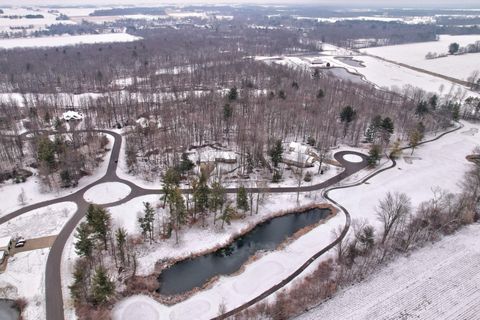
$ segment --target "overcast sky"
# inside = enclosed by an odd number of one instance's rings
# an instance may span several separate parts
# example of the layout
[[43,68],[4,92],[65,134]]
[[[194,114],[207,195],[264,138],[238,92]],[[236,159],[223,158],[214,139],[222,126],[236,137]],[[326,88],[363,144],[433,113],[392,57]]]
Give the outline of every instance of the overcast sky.
[[179,4],[198,4],[203,3],[214,4],[231,4],[246,3],[269,4],[312,4],[334,6],[348,6],[354,8],[358,8],[367,6],[384,7],[420,7],[424,8],[439,7],[445,7],[458,8],[469,7],[480,8],[480,0],[387,0],[223,0],[219,1],[211,0],[128,0],[20,0],[16,1],[8,0],[0,0],[0,6],[44,5],[59,5],[63,6],[72,5],[110,5],[114,4],[123,5],[135,5],[140,6],[144,5]]

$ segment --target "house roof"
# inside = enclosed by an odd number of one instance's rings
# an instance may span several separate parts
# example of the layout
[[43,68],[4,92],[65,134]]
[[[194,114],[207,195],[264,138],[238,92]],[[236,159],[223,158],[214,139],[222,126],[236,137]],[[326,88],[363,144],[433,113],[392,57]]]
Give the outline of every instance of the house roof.
[[6,237],[1,237],[0,240],[0,248],[8,247],[12,239],[11,235]]
[[68,111],[63,113],[63,119],[66,120],[79,120],[83,119],[83,114],[80,113],[75,111]]

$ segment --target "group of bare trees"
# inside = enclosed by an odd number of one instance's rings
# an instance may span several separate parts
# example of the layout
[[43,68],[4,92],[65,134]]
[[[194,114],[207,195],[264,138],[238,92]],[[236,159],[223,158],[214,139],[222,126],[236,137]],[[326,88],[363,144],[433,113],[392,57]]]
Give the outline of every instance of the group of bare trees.
[[[462,191],[456,195],[440,189],[433,190],[434,195],[432,199],[421,203],[414,211],[409,196],[403,193],[387,193],[385,197],[380,200],[376,208],[376,216],[381,228],[377,229],[364,220],[353,220],[351,232],[336,246],[336,258],[322,262],[314,272],[290,288],[279,293],[274,303],[260,303],[236,316],[235,319],[287,319],[294,316],[334,295],[339,288],[343,288],[361,281],[377,269],[389,261],[393,260],[399,255],[421,247],[430,242],[439,240],[445,235],[452,234],[463,226],[478,220],[480,213],[480,163],[476,162],[466,174],[462,182]],[[338,237],[342,230],[334,230],[334,238]]]

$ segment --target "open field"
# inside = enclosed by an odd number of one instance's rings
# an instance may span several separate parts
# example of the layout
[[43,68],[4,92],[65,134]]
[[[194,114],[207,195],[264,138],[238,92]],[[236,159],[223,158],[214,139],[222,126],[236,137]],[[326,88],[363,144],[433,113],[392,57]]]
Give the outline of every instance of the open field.
[[129,42],[138,40],[141,38],[125,33],[109,33],[107,34],[84,35],[68,36],[42,37],[36,38],[6,39],[0,40],[0,48],[7,49],[33,47],[52,47],[69,46],[83,44],[101,43],[118,42]]
[[480,225],[476,224],[467,227],[456,234],[449,236],[438,242],[427,246],[413,253],[409,256],[400,258],[387,266],[362,283],[346,289],[330,300],[298,318],[298,320],[333,319],[476,319],[480,310],[480,306],[477,302],[480,296],[480,275],[478,271],[480,264],[480,249],[477,243],[480,236]]
[[434,59],[429,60],[425,58],[426,54],[430,52],[440,54],[448,53],[448,47],[450,43],[456,42],[461,46],[465,46],[480,41],[480,35],[465,35],[459,36],[441,35],[439,41],[425,42],[363,49],[360,51],[366,53],[427,70],[433,72],[448,76],[462,80],[466,80],[474,70],[480,70],[480,53],[473,53],[456,56],[451,56]]

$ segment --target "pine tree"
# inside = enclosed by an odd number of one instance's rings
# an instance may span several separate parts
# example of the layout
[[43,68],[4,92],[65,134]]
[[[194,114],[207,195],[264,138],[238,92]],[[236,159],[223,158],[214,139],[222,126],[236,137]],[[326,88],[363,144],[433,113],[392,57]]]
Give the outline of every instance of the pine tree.
[[275,168],[279,166],[278,165],[283,159],[283,151],[282,141],[277,139],[273,147],[270,149],[269,154],[271,158],[271,160]]
[[340,114],[340,119],[343,124],[344,122],[344,137],[346,136],[350,123],[356,119],[356,110],[354,109],[350,106],[345,106],[347,107],[343,108]]
[[237,100],[238,96],[238,91],[236,87],[234,87],[230,89],[227,97],[229,101],[232,101]]
[[108,301],[109,297],[110,297],[114,294],[115,286],[113,281],[109,278],[105,268],[101,266],[96,268],[95,273],[92,280],[92,291],[91,293],[93,302],[96,306],[104,303]]
[[227,225],[230,225],[232,219],[235,213],[235,211],[230,202],[228,202],[225,207],[220,218],[221,218],[222,222],[222,226],[221,224],[222,229],[224,228],[224,224],[227,223]]
[[91,229],[87,222],[83,222],[77,227],[75,236],[76,240],[74,245],[76,253],[80,256],[86,257],[91,260],[93,251],[93,242],[91,236]]
[[367,161],[370,166],[375,166],[380,158],[381,156],[381,148],[377,145],[372,145],[372,146],[369,152],[369,157],[368,155]]
[[127,231],[123,228],[118,228],[115,233],[116,244],[118,249],[118,253],[122,268],[123,267],[125,267],[126,257],[126,251]]
[[238,189],[237,196],[237,208],[244,211],[244,212],[249,210],[249,207],[247,193],[246,189],[242,186],[241,185]]
[[209,206],[210,208],[214,213],[214,220],[213,218],[214,226],[217,218],[217,212],[219,209],[221,210],[225,202],[225,190],[220,183],[220,182],[217,181],[212,183],[211,190],[210,202]]
[[91,231],[92,236],[96,239],[102,242],[105,250],[107,250],[108,238],[110,232],[111,224],[111,217],[107,210],[99,206],[91,203],[88,207],[86,215],[87,223]]
[[154,219],[155,219],[154,215],[155,211],[149,202],[144,202],[144,216],[138,218],[138,221],[142,230],[142,234],[146,239],[147,235],[150,240],[151,243],[153,239],[154,225]]
[[73,276],[73,283],[69,286],[70,294],[73,300],[77,302],[86,300],[88,295],[86,282],[87,282],[88,275],[87,271],[90,269],[84,259],[80,259],[75,262]]
[[180,189],[177,187],[173,190],[172,197],[171,213],[171,218],[175,227],[175,234],[176,242],[178,245],[178,230],[180,229],[181,225],[185,223],[186,213],[186,208],[184,199]]

